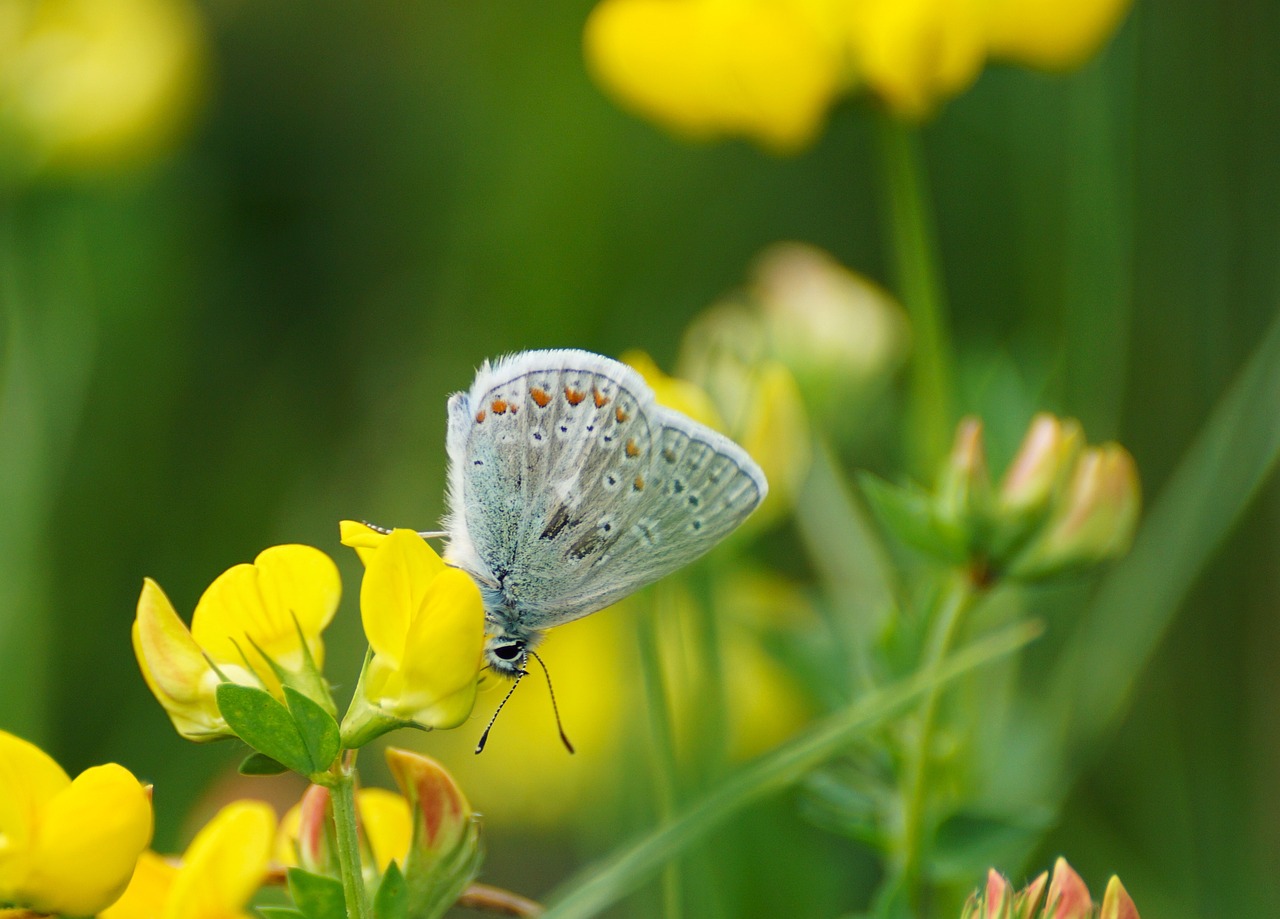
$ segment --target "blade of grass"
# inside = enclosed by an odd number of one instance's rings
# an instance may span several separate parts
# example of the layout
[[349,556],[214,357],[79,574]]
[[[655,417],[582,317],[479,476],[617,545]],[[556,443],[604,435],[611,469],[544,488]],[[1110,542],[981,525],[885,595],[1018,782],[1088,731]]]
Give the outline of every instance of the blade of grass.
[[553,896],[543,919],[582,919],[593,916],[636,889],[650,875],[752,803],[788,787],[824,761],[847,747],[850,742],[933,689],[987,663],[1018,650],[1041,632],[1037,623],[1024,623],[975,642],[943,661],[936,669],[920,671],[905,680],[868,695],[847,708],[824,719],[799,736],[741,769],[674,819],[584,871],[564,885],[563,892]]
[[1059,710],[1071,715],[1072,749],[1090,748],[1106,737],[1124,713],[1133,686],[1189,590],[1275,466],[1280,453],[1280,319],[1279,314],[1234,383],[1224,395],[1149,514],[1128,557],[1109,574],[1074,633],[1054,676],[1052,701]]

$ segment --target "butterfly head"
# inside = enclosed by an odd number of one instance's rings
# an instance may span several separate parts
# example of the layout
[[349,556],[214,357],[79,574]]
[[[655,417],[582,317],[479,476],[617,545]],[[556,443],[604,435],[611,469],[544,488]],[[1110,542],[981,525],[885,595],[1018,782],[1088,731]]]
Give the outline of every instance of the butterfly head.
[[487,637],[484,649],[485,662],[492,672],[513,679],[524,675],[530,652],[528,639],[498,633]]

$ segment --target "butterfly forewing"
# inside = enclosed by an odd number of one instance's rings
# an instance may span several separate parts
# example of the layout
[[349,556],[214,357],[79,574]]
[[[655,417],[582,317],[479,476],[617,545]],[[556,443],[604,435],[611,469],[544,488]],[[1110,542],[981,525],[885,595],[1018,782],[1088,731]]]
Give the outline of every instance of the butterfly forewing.
[[613,602],[702,554],[742,521],[762,499],[766,486],[758,468],[737,445],[678,413],[656,405],[644,380],[630,367],[585,351],[525,352],[481,370],[469,394],[455,396],[450,404],[450,516],[448,557],[493,589],[490,612],[515,628],[539,630],[583,616]]

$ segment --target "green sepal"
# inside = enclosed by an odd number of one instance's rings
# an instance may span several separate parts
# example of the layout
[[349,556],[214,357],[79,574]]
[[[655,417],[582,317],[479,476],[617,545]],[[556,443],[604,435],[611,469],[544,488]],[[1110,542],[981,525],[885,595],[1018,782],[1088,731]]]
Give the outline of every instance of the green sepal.
[[408,919],[408,890],[403,876],[396,862],[392,860],[384,873],[374,899],[374,914],[377,919]]
[[963,564],[968,560],[971,536],[960,523],[943,519],[937,512],[933,497],[915,486],[897,486],[869,473],[863,473],[858,476],[859,486],[872,511],[884,529],[902,543],[929,556],[950,564]]
[[238,771],[241,775],[250,776],[269,776],[281,774],[290,771],[288,767],[271,757],[259,752],[254,752],[244,759],[238,767]]
[[308,919],[348,919],[342,883],[336,878],[311,873],[295,867],[288,870],[288,885],[291,896],[301,912]]
[[327,770],[338,756],[341,746],[339,727],[335,719],[317,701],[286,685],[284,691],[287,705],[313,765],[312,773]]

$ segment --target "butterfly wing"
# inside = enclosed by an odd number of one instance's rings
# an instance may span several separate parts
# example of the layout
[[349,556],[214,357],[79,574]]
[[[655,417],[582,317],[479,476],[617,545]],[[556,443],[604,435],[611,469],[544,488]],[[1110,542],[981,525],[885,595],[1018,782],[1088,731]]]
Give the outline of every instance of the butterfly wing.
[[614,602],[703,554],[744,520],[763,498],[767,487],[761,470],[737,444],[679,413],[659,406],[640,375],[625,365],[586,351],[526,351],[482,368],[469,392],[452,397],[449,410],[450,506],[446,559],[472,573],[483,587],[490,616],[513,630],[536,631],[584,616]]

